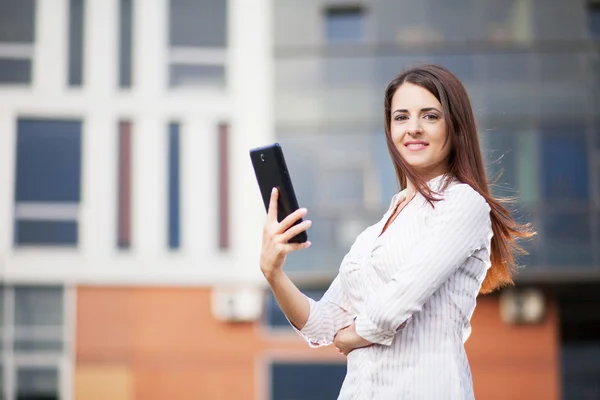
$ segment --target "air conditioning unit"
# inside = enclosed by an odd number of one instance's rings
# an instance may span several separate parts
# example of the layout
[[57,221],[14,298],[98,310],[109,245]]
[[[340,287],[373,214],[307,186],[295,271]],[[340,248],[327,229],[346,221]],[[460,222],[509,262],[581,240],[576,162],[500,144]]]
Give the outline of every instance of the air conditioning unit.
[[500,312],[502,320],[506,323],[511,324],[537,324],[542,322],[546,313],[546,304],[544,296],[541,290],[531,288],[527,289],[516,289],[512,288],[501,291],[500,298]]
[[264,303],[264,292],[262,288],[254,285],[246,285],[242,286],[238,285],[232,286],[213,286],[211,303],[212,307],[212,313],[217,320],[224,322],[250,322],[257,321],[262,315]]

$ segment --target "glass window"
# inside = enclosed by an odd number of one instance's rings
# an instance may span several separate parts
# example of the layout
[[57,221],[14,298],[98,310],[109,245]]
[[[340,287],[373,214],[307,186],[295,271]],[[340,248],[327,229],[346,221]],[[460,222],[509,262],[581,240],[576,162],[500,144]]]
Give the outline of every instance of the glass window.
[[0,43],[33,43],[35,36],[35,0],[3,0],[0,4]]
[[81,121],[19,119],[17,126],[18,132],[17,141],[16,200],[24,202],[78,202],[80,198],[81,150]]
[[227,1],[219,0],[170,0],[169,28],[170,32],[170,46],[197,47],[226,47],[227,41]]
[[31,82],[31,76],[33,53],[33,45],[35,38],[35,0],[4,0],[0,2],[0,84],[25,84]]
[[364,37],[365,14],[363,9],[359,7],[333,7],[327,9],[325,14],[326,34],[326,38],[329,43],[353,43],[362,41]]
[[68,60],[68,82],[70,86],[81,86],[83,82],[83,46],[85,26],[84,25],[84,8],[85,4],[84,0],[70,0],[69,5],[69,45],[68,49],[69,53]]
[[227,45],[227,2],[220,0],[169,0],[169,43],[170,51],[169,82],[171,87],[190,87],[195,88],[207,86],[221,88],[225,86],[225,62],[226,58],[225,49]]
[[15,205],[15,243],[19,245],[75,245],[78,240],[78,205],[81,195],[81,121],[19,119],[17,125],[17,147]]
[[371,136],[372,156],[377,171],[378,179],[379,192],[381,211],[383,212],[389,205],[394,195],[399,191],[399,187],[395,168],[388,150],[385,134],[382,130]]
[[[0,330],[5,326],[4,315],[4,296],[5,292],[4,287],[1,287],[0,285]],[[0,341],[1,343],[1,339]]]
[[588,22],[590,34],[592,38],[596,39],[600,39],[600,4],[596,3],[595,5],[590,7],[588,13]]
[[58,371],[56,367],[23,367],[18,369],[17,374],[17,400],[50,400],[59,399],[59,386]]
[[339,394],[346,372],[346,365],[341,363],[306,363],[276,362],[271,365],[271,400],[287,399],[302,400],[324,400],[335,399]]
[[12,308],[4,315],[3,328],[10,327],[0,338],[2,349],[12,351],[9,357],[0,358],[0,399],[59,399],[60,365],[68,366],[64,343],[64,294],[62,287],[35,286],[15,286],[5,285],[0,292],[0,306],[10,304]]
[[62,326],[63,322],[63,292],[62,288],[56,287],[27,287],[23,286],[14,288],[15,298],[15,325],[24,327],[41,326]]
[[519,148],[516,145],[516,136],[510,132],[503,130],[494,130],[485,134],[485,144],[484,153],[487,157],[488,176],[491,182],[498,179],[491,188],[495,196],[515,196],[517,189],[517,174],[516,166]]
[[[277,137],[284,150],[288,167],[300,205],[308,208],[313,224],[308,235],[313,245],[309,250],[290,254],[286,267],[291,270],[336,271],[343,257],[347,252],[351,243],[361,231],[381,218],[382,210],[387,208],[397,188],[392,167],[385,149],[385,142],[379,143],[375,134],[357,133],[344,126],[333,127],[326,133],[298,128],[286,128],[285,133]],[[380,162],[383,171],[384,165],[389,165],[391,169],[385,171],[387,175],[379,175]],[[387,180],[389,174],[391,185],[383,186],[379,178]],[[383,156],[374,144],[381,145]],[[383,199],[382,192],[391,194]]]
[[223,87],[225,84],[225,69],[223,65],[182,65],[172,64],[170,71],[170,86],[173,87]]
[[169,181],[168,206],[168,230],[168,245],[170,249],[177,249],[180,245],[180,174],[179,170],[180,166],[180,125],[177,123],[171,123],[169,126],[169,169],[168,173]]
[[584,200],[589,198],[589,178],[588,145],[586,141],[585,128],[581,126],[542,126],[541,131],[541,157],[542,191],[544,198],[549,200],[570,199]]
[[2,49],[0,44],[0,83],[28,83],[31,81],[32,69],[32,64],[30,59],[16,59],[2,58]]
[[117,217],[117,246],[121,249],[128,249],[131,245],[131,200],[132,173],[131,169],[132,159],[132,125],[131,121],[120,121],[118,128],[118,135],[119,147],[118,151],[119,157],[117,182],[118,180]]
[[229,164],[230,142],[229,123],[222,123],[218,125],[217,134],[217,148],[218,188],[218,192],[217,196],[218,204],[218,245],[219,249],[224,250],[229,249],[230,237],[230,220],[229,207],[230,203],[229,186],[230,169]]
[[16,222],[15,229],[15,242],[21,246],[30,245],[42,246],[53,245],[67,246],[77,243],[78,239],[78,224],[73,221],[32,221],[22,220]]
[[122,88],[129,88],[132,84],[132,52],[133,42],[132,38],[133,16],[133,0],[120,0],[120,20],[119,43],[119,86]]
[[364,169],[356,168],[343,169],[326,169],[321,172],[319,180],[321,184],[319,186],[320,198],[324,206],[329,205],[334,207],[343,205],[356,206],[361,207],[364,203]]
[[545,255],[549,265],[563,265],[572,266],[576,265],[587,266],[593,265],[594,251],[591,234],[592,234],[591,225],[593,217],[589,211],[584,209],[583,210],[573,207],[573,209],[567,211],[557,210],[550,210],[545,213],[542,218],[544,233]]

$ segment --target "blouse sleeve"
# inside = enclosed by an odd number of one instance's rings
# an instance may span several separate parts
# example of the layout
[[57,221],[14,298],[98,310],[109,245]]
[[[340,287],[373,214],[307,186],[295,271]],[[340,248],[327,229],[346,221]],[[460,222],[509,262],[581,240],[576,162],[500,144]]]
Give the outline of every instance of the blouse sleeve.
[[344,293],[338,275],[323,296],[319,301],[315,301],[307,296],[310,306],[310,310],[307,322],[303,328],[299,330],[291,324],[295,331],[303,337],[310,347],[316,347],[325,346],[333,343],[334,337],[339,330],[350,325],[353,321],[354,315],[351,311],[350,301]]
[[[419,312],[427,301],[447,280],[475,251],[488,245],[492,235],[489,206],[483,197],[467,185],[459,184],[449,189],[446,194],[446,198],[436,203],[422,237],[408,255],[401,271],[394,275],[378,294],[367,300],[363,311],[356,319],[356,332],[365,339],[371,342],[390,346],[398,330],[403,328],[413,314]],[[399,262],[392,257],[384,262],[391,263]]]

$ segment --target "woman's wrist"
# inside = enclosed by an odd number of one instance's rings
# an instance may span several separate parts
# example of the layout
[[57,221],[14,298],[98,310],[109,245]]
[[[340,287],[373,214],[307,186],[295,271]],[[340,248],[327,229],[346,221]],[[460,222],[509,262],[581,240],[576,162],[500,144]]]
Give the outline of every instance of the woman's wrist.
[[265,278],[269,284],[271,284],[275,282],[280,279],[280,278],[283,274],[283,270],[280,268],[269,269],[267,270],[261,268],[262,271]]

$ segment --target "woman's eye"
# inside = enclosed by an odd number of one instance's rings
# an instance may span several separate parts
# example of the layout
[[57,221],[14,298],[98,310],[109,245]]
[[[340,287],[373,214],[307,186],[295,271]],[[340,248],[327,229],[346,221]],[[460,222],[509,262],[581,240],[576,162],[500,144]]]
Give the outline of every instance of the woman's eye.
[[407,119],[408,119],[408,117],[404,115],[397,115],[395,118],[396,121],[403,121]]
[[424,117],[425,119],[430,120],[437,120],[438,118],[439,117],[435,114],[426,114]]

